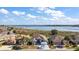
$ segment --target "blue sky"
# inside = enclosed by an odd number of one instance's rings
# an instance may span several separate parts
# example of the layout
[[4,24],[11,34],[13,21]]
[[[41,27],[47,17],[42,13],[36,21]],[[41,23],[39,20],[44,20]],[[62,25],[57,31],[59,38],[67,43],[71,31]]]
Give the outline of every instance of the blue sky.
[[4,24],[5,25],[57,25],[55,24],[60,25],[61,25],[64,24],[62,25],[67,24],[65,25],[79,24],[79,8],[77,7],[0,7],[0,25]]

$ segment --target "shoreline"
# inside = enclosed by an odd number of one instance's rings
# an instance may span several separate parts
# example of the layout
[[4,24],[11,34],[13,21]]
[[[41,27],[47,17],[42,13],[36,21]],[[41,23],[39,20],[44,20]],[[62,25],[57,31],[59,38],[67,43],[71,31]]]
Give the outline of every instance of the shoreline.
[[[21,30],[29,32],[28,34],[36,32],[41,33],[47,35],[45,34],[49,35],[51,34],[51,32],[50,34],[51,30],[40,30],[34,29],[22,28],[15,28],[16,32],[18,30],[22,31]],[[58,35],[65,35],[69,34],[67,35],[71,34],[75,34],[79,35],[79,32],[67,31],[59,31],[58,29]]]
[[[45,36],[50,35],[51,30],[39,30],[41,29],[37,30],[39,29],[32,29],[25,27],[27,28],[16,27],[16,25],[12,26],[0,26],[1,29],[3,30],[4,30],[8,27],[12,27],[18,34],[19,32],[17,31],[23,31],[25,32],[21,34],[27,34],[25,33],[30,34],[36,32],[46,34],[48,34]],[[63,35],[67,34],[65,35],[69,34],[67,35],[72,34],[78,34],[79,36],[79,32],[71,31],[58,30],[58,35],[60,35],[65,34]],[[56,30],[57,29],[52,29],[52,30]],[[18,24],[18,26],[19,26],[19,25]],[[15,26],[15,27],[14,28],[14,26]],[[3,28],[4,29],[2,29],[2,28]]]

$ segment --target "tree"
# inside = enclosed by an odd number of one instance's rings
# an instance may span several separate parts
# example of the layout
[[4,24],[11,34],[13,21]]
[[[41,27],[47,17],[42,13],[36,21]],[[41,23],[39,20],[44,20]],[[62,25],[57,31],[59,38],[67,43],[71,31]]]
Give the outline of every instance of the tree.
[[51,30],[51,35],[57,35],[58,34],[58,30]]

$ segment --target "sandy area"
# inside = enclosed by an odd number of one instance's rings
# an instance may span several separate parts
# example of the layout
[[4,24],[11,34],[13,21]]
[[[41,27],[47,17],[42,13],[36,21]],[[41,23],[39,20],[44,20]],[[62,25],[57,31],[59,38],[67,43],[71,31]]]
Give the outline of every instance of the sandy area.
[[12,46],[10,45],[11,46],[6,45],[4,46],[0,46],[0,50],[9,50],[7,51],[12,50]]

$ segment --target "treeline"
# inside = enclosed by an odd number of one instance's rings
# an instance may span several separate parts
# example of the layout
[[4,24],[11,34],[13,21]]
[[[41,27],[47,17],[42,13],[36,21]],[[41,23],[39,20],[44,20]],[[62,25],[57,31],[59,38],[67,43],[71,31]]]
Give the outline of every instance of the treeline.
[[1,25],[0,26],[5,26],[10,27],[8,26],[12,27],[13,26],[13,27],[18,26],[25,26],[29,27],[34,26],[71,26],[75,27],[73,26],[79,27],[79,25]]

